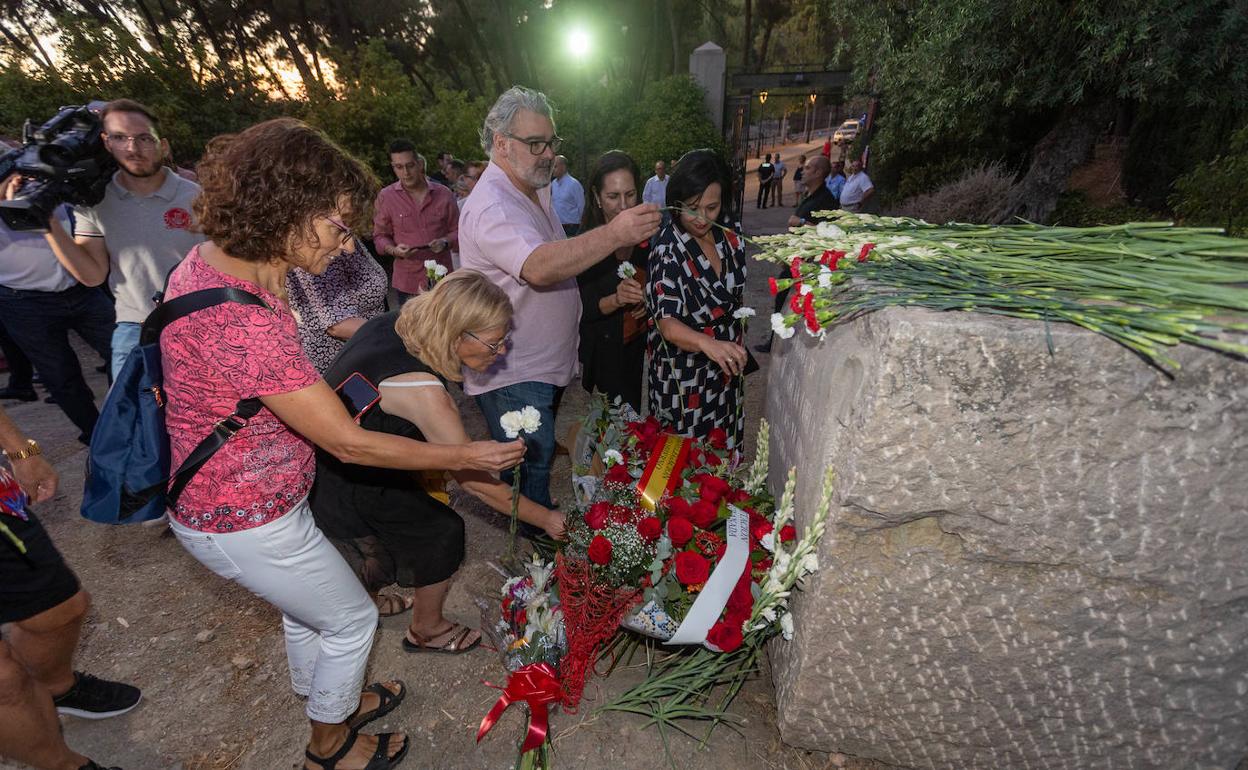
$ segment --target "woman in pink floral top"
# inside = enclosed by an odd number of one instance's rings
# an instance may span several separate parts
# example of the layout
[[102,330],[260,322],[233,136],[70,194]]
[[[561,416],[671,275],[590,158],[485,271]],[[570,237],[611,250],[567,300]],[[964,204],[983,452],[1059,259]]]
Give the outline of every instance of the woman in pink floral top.
[[318,275],[349,245],[376,190],[372,173],[317,131],[294,119],[276,119],[212,142],[199,168],[203,189],[194,211],[208,241],[196,247],[172,274],[167,293],[170,298],[205,288],[232,287],[254,294],[265,306],[229,302],[203,310],[170,324],[160,339],[173,467],[245,398],[259,398],[264,407],[199,470],[170,512],[171,527],[183,546],[210,570],[247,588],[282,610],[292,688],[305,697],[312,731],[304,768],[377,769],[396,766],[408,749],[407,737],[398,733],[364,735],[357,728],[395,708],[407,691],[398,680],[361,687],[377,620],[377,609],[343,558],[316,528],[306,498],[314,476],[314,445],[349,463],[413,470],[457,468],[495,471],[516,465],[524,453],[523,442],[439,446],[360,428],[303,353],[296,323],[287,303],[287,275],[293,266]]

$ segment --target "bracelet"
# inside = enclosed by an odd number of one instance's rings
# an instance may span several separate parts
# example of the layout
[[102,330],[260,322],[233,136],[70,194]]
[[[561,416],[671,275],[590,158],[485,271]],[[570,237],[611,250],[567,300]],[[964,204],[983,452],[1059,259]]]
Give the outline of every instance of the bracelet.
[[17,452],[0,451],[8,460],[13,461],[21,460],[40,455],[42,454],[41,446],[33,439],[28,439],[25,448]]

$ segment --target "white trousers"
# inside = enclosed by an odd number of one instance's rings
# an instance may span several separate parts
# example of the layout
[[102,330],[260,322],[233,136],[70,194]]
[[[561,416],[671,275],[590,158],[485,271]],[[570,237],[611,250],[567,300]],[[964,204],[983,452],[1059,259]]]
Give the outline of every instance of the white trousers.
[[308,699],[306,713],[310,719],[327,723],[341,723],[356,710],[378,619],[378,609],[341,555],[316,526],[306,499],[278,519],[258,527],[230,533],[203,532],[185,527],[171,518],[170,527],[184,548],[206,567],[222,577],[233,580],[282,611],[289,668],[293,690]]

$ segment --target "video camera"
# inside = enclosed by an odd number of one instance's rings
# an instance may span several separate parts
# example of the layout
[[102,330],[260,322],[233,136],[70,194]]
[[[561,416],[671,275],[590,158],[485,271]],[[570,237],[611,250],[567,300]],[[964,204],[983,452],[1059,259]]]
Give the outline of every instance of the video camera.
[[91,207],[102,200],[116,164],[103,142],[101,113],[108,102],[94,101],[87,105],[62,107],[56,115],[35,130],[28,119],[23,130],[23,146],[0,155],[0,181],[16,172],[24,179],[12,200],[0,201],[0,218],[11,229],[17,231],[45,231],[53,212],[62,202]]

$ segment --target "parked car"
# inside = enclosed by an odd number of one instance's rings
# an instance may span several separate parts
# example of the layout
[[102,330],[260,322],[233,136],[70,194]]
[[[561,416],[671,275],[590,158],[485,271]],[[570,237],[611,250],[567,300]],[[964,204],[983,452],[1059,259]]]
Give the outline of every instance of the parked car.
[[856,119],[850,119],[845,121],[836,130],[833,134],[832,140],[834,144],[847,144],[853,141],[857,136],[861,127],[861,122]]

